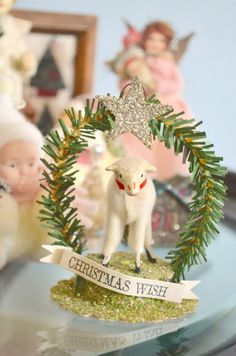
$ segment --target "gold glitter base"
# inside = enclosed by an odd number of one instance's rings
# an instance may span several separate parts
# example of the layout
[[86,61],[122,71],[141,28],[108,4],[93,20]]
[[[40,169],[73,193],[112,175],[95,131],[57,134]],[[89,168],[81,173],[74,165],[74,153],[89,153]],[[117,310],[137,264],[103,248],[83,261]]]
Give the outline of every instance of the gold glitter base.
[[[68,280],[59,281],[57,285],[51,288],[51,299],[64,309],[69,310],[85,317],[92,317],[104,320],[119,321],[117,320],[133,323],[148,321],[156,322],[183,317],[185,314],[194,312],[197,304],[196,300],[183,300],[181,304],[163,301],[156,299],[127,296],[111,291],[96,285],[92,282],[86,281],[83,290],[79,295],[75,296],[74,292],[75,288],[75,277]],[[158,258],[157,263],[153,264],[148,262],[145,256],[142,256],[142,271],[138,276],[142,278],[147,278],[163,280],[169,279],[173,273],[168,263],[162,259]],[[121,252],[113,254],[109,267],[126,274],[137,276],[133,271],[134,267],[134,255],[129,253]],[[93,254],[88,257],[97,262],[102,263],[98,255]]]

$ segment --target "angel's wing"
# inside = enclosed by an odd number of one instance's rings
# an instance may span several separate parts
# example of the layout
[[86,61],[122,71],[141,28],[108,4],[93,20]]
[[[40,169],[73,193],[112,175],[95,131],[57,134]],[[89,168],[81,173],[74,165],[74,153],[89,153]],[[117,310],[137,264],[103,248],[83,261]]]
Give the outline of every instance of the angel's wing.
[[123,69],[123,62],[122,60],[124,56],[125,52],[126,51],[122,50],[112,59],[105,62],[105,65],[108,66],[111,71],[119,75],[122,75]]
[[173,55],[176,62],[178,63],[182,58],[187,49],[192,38],[195,34],[196,33],[192,32],[191,33],[184,37],[179,39],[177,43],[174,48],[171,49],[171,51]]
[[140,44],[142,40],[142,33],[135,28],[132,24],[130,24],[128,20],[124,19],[124,22],[126,26],[127,30],[126,34],[123,36],[122,41],[123,46],[127,49],[128,48],[135,45],[135,46]]
[[[105,62],[105,63],[112,71],[121,76],[125,75],[124,74],[123,72],[124,70],[124,60],[127,60],[131,53],[136,52],[142,39],[142,34],[132,25],[125,19],[123,19],[127,29],[127,31],[123,37],[122,40],[123,49],[112,59]],[[137,51],[141,51],[141,48],[140,50]]]

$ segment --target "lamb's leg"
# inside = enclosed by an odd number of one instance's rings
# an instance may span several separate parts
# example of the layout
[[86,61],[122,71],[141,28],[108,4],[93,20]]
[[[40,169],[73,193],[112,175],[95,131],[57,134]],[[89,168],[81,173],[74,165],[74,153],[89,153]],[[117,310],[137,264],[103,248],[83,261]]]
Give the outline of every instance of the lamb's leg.
[[141,273],[141,253],[143,252],[144,248],[145,231],[146,227],[146,223],[145,219],[140,218],[140,219],[130,225],[130,228],[128,242],[129,246],[134,250],[136,254],[135,267],[134,271],[137,273]]
[[158,262],[157,261],[152,250],[152,246],[153,242],[152,237],[152,231],[151,220],[150,218],[147,224],[146,229],[145,242],[144,242],[146,254],[149,261],[149,262],[154,263]]
[[121,220],[121,218],[117,215],[111,212],[109,216],[109,218],[106,225],[106,231],[104,243],[102,252],[103,256],[103,262],[102,264],[107,267],[108,265],[113,252],[115,252],[116,249],[122,238],[124,229],[124,225]]
[[111,259],[111,255],[106,255],[108,256],[104,256],[102,264],[103,266],[108,267],[110,259]]
[[141,273],[141,255],[140,253],[136,253],[135,267],[134,271],[137,273]]
[[158,262],[157,261],[156,257],[155,257],[153,252],[151,246],[147,247],[145,247],[146,254],[149,261],[149,262],[154,263]]

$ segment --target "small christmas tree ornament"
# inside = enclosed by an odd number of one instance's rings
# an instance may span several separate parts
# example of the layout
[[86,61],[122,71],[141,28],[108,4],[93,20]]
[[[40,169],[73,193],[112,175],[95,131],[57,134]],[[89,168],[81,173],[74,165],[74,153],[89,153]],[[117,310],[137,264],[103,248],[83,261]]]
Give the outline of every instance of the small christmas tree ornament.
[[38,69],[35,75],[31,79],[31,85],[37,88],[39,96],[50,97],[56,97],[58,90],[66,88],[55,59],[52,53],[50,45],[41,59],[38,65]]
[[[173,113],[170,106],[164,106],[153,96],[146,99],[140,81],[135,77],[128,93],[122,92],[119,98],[108,96],[99,98],[99,104],[94,111],[94,101],[87,102],[83,116],[80,110],[77,114],[73,109],[65,111],[71,123],[68,129],[63,120],[59,120],[63,134],[59,135],[57,131],[50,131],[44,150],[50,157],[50,161],[42,160],[47,168],[44,172],[46,194],[42,198],[41,220],[51,228],[50,236],[55,237],[53,246],[44,246],[51,254],[42,259],[43,262],[59,264],[76,275],[76,278],[69,281],[62,281],[52,289],[51,296],[59,305],[83,315],[112,320],[124,320],[133,322],[149,320],[164,320],[181,316],[194,310],[197,298],[191,290],[199,281],[183,281],[185,271],[193,265],[206,259],[206,247],[218,231],[216,226],[222,215],[222,208],[226,191],[223,179],[227,170],[220,165],[221,157],[217,157],[212,149],[213,145],[206,143],[206,133],[197,130],[199,124],[192,119],[188,120],[181,118],[182,113],[178,114]],[[152,138],[162,140],[167,148],[173,147],[176,154],[183,152],[184,161],[189,161],[189,168],[196,193],[189,205],[190,211],[176,247],[168,253],[169,263],[157,257],[156,262],[150,251],[150,215],[155,200],[154,188],[146,173],[152,169],[147,162],[126,158],[115,163],[108,168],[115,173],[108,189],[109,194],[107,215],[108,222],[103,251],[106,259],[102,260],[100,255],[82,255],[84,247],[83,227],[77,217],[76,209],[72,207],[75,178],[73,167],[79,155],[87,146],[87,138],[94,138],[95,130],[108,131],[108,139],[114,139],[124,132],[131,132],[150,148]],[[109,258],[121,238],[125,223],[130,225],[131,234],[130,243],[136,253],[136,271],[133,271],[133,257],[126,253],[118,253],[113,255],[108,267]],[[148,259],[142,258],[143,262],[142,271],[140,267],[140,251],[146,247]]]

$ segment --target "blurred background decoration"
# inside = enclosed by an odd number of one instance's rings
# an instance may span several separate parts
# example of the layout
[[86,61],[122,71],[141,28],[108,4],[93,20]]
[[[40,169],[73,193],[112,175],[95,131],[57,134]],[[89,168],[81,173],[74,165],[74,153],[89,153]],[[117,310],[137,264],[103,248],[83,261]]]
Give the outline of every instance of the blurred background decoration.
[[90,95],[92,91],[93,75],[93,67],[95,52],[96,28],[96,16],[76,15],[34,11],[14,10],[12,14],[18,18],[32,21],[32,31],[26,36],[25,40],[37,60],[38,64],[37,69],[31,79],[26,83],[24,92],[27,105],[24,111],[31,121],[34,121],[44,135],[54,126],[61,113],[72,97],[83,94]]
[[[91,73],[86,85],[91,85],[92,94],[107,94],[107,90],[114,95],[118,94],[117,77],[104,65],[105,61],[113,57],[121,48],[121,38],[126,34],[126,27],[122,19],[126,19],[138,29],[142,29],[148,23],[160,19],[167,22],[175,29],[177,38],[181,38],[192,32],[196,33],[188,50],[181,61],[180,66],[185,82],[184,97],[192,109],[194,118],[204,121],[203,128],[207,133],[210,141],[214,142],[217,153],[223,156],[225,165],[232,171],[236,171],[236,162],[234,152],[234,146],[236,107],[234,101],[236,90],[236,74],[235,70],[236,54],[236,34],[235,30],[236,4],[235,0],[229,0],[222,5],[222,0],[212,0],[198,2],[194,0],[185,0],[178,2],[159,0],[140,0],[137,4],[136,0],[128,0],[124,7],[119,1],[115,2],[90,0],[86,1],[80,0],[61,0],[57,2],[45,0],[38,2],[31,0],[17,0],[14,5],[18,12],[17,17],[22,18],[20,11],[28,11],[52,13],[59,13],[62,17],[56,22],[45,15],[41,17],[41,23],[52,29],[56,26],[69,26],[64,24],[67,14],[97,17],[96,44],[82,52],[86,55],[96,49],[96,54],[94,58],[94,72],[87,61],[88,69]],[[76,23],[84,31],[80,42],[86,41],[90,35],[85,33],[85,26],[82,20]],[[86,94],[90,92],[89,87],[82,91]],[[31,21],[35,23],[34,17],[31,15]],[[83,63],[87,58],[83,57]],[[211,10],[211,16],[208,15]]]

